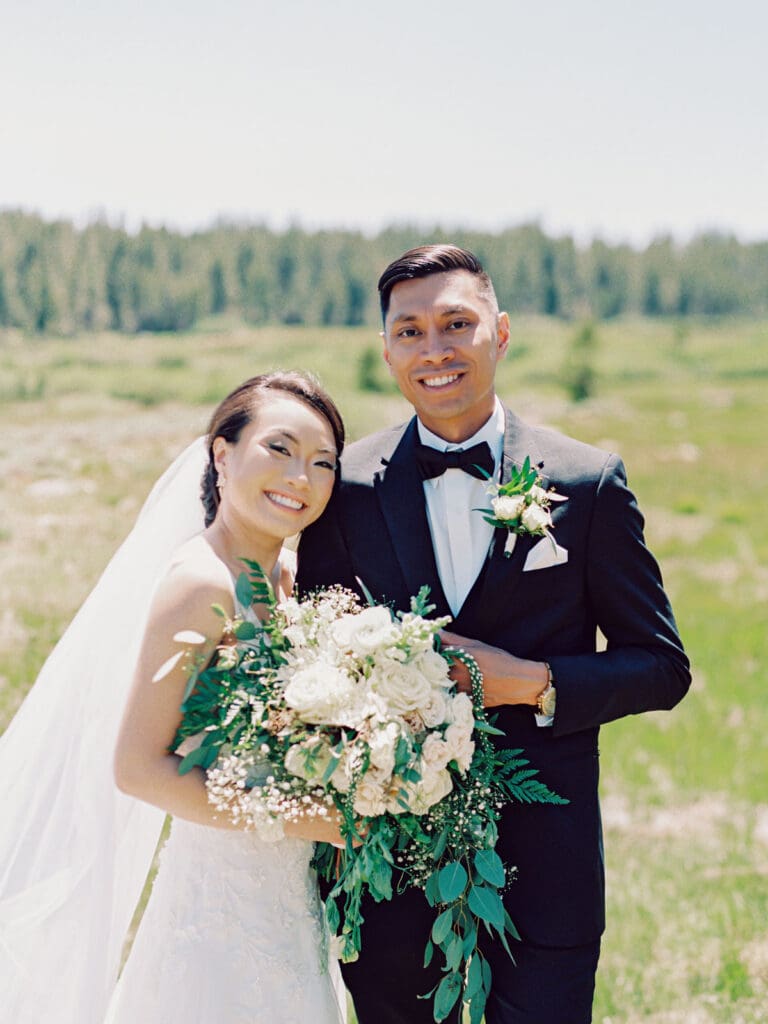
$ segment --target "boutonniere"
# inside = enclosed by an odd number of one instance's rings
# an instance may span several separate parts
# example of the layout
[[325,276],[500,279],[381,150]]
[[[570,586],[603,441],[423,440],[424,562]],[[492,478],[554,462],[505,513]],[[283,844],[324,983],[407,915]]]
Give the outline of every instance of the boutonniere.
[[482,512],[484,520],[496,528],[506,529],[508,534],[504,549],[504,557],[510,557],[514,549],[518,535],[547,536],[556,548],[556,542],[552,535],[551,502],[567,501],[567,497],[557,494],[554,489],[546,490],[541,486],[542,480],[536,469],[531,467],[530,459],[527,455],[521,469],[513,468],[509,481],[501,485],[493,483],[488,487],[488,493],[493,495],[491,502],[492,513],[486,508],[474,510]]

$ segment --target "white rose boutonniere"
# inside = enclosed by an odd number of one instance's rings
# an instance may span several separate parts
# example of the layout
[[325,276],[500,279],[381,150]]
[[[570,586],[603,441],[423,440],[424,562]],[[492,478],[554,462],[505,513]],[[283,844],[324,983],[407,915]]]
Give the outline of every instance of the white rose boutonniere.
[[474,510],[481,512],[486,522],[495,527],[506,529],[508,533],[503,554],[508,557],[512,554],[518,535],[547,536],[555,544],[552,534],[551,502],[567,501],[567,497],[556,493],[553,489],[548,491],[541,486],[541,478],[527,455],[521,469],[514,469],[508,482],[501,485],[492,483],[488,491],[492,495],[491,510],[484,508]]

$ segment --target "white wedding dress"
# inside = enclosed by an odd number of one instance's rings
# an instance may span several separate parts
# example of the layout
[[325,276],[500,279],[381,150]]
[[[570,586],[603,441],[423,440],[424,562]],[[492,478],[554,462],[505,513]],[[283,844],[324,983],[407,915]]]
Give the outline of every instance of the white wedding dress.
[[203,529],[198,487],[207,456],[202,438],[183,452],[154,487],[135,526],[49,658],[30,693],[0,742],[0,883],[0,1019],[19,1024],[287,1024],[337,1024],[344,1020],[346,1000],[337,963],[328,957],[316,880],[309,866],[313,844],[293,838],[265,844],[253,833],[214,829],[175,819],[145,914],[123,973],[117,980],[124,939],[151,864],[164,816],[158,809],[121,794],[114,785],[112,763],[118,729],[154,589],[175,549]]
[[159,870],[148,905],[107,1015],[108,1024],[300,1024],[335,1024],[343,1018],[331,973],[316,879],[309,866],[313,844],[299,839],[283,839],[275,843],[265,843],[254,834],[210,828],[176,819],[161,855]]

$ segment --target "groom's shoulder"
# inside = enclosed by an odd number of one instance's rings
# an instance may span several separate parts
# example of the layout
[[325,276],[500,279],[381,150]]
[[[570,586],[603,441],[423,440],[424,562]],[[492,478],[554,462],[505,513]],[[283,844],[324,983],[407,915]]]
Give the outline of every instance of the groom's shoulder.
[[391,457],[399,444],[408,425],[404,423],[368,435],[346,446],[341,459],[342,479],[345,483],[356,484],[370,484],[374,476]]
[[555,477],[564,482],[576,481],[599,480],[609,470],[624,473],[623,464],[619,456],[607,449],[590,444],[548,427],[538,426],[530,426],[530,430],[542,459],[544,471],[548,476]]

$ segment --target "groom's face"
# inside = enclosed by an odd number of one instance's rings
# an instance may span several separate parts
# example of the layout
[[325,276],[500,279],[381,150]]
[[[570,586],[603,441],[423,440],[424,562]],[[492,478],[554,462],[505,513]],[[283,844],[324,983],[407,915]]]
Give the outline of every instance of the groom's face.
[[456,270],[401,282],[392,289],[383,335],[385,359],[403,395],[411,402],[424,425],[436,434],[452,442],[460,442],[472,436],[492,415],[495,398],[494,382],[497,363],[505,354],[509,339],[508,314],[498,312],[491,297],[483,291],[481,280],[466,270]]

